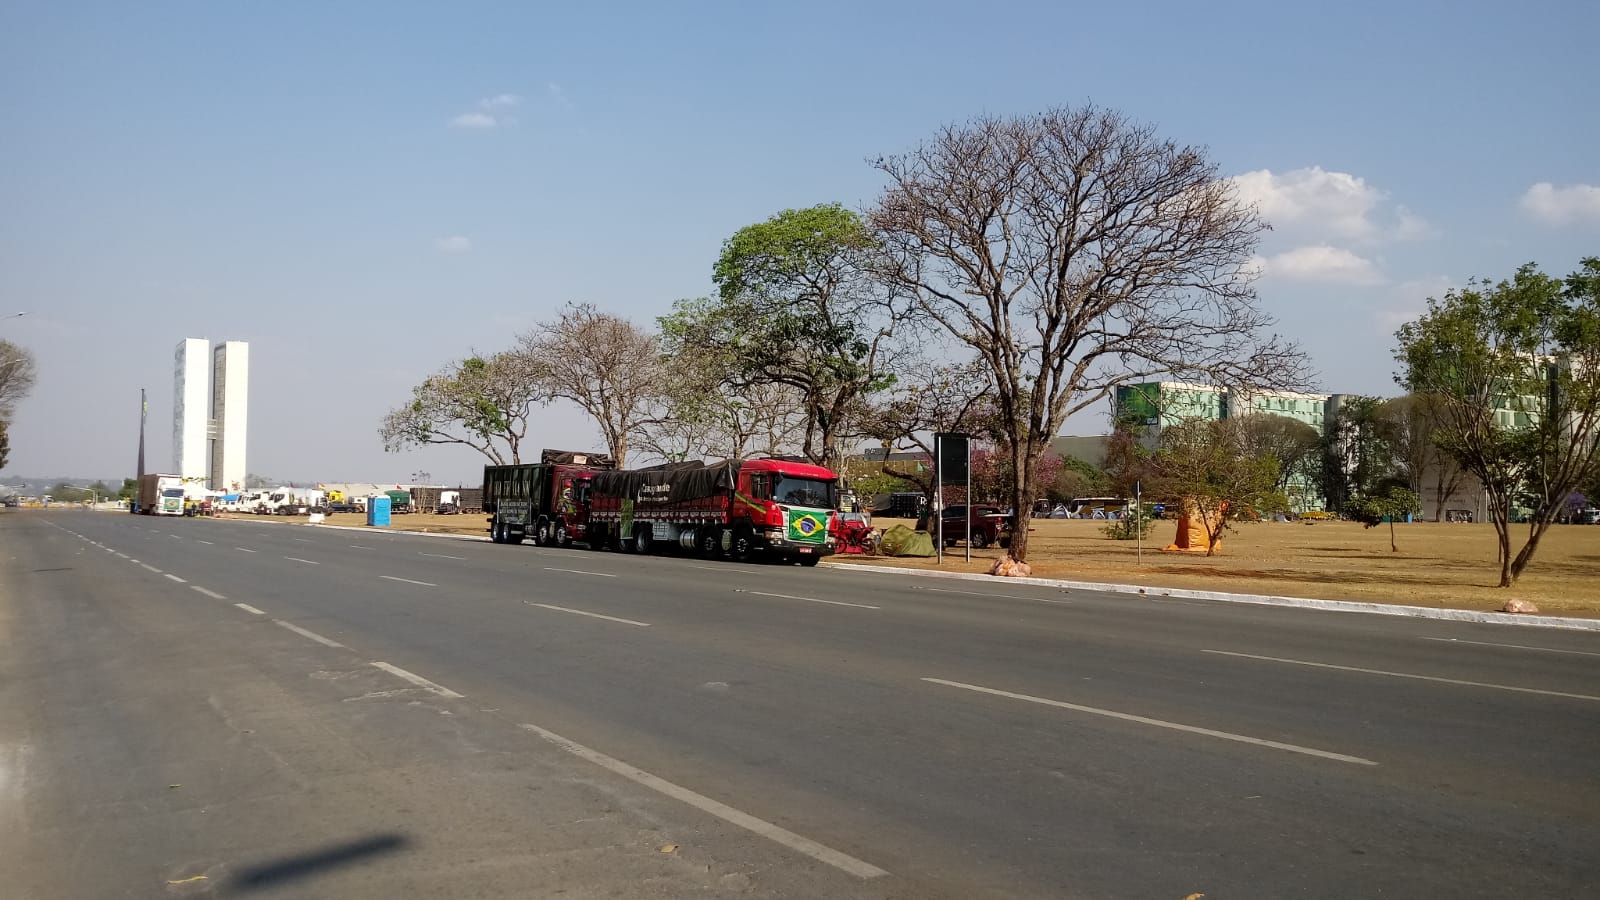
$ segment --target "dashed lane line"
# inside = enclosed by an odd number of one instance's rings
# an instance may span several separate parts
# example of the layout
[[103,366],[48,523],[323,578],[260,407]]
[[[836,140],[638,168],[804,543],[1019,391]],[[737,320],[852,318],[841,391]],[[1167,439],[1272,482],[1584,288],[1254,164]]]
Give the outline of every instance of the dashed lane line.
[[523,601],[529,605],[549,610],[558,611],[640,627],[651,627],[649,623],[559,606],[529,601]]
[[144,563],[138,563],[141,567],[153,573],[162,574],[162,570]]
[[191,589],[197,592],[216,600],[227,600],[225,596],[198,585],[191,585]]
[[553,567],[542,567],[547,571],[551,571],[600,577],[617,577],[613,574]]
[[1591,656],[1600,656],[1600,652],[1573,650],[1504,643],[1468,640],[1455,638],[1427,637],[1424,639],[1432,641],[1517,649],[1552,653]]
[[264,611],[244,603],[234,603],[235,606],[249,613],[256,615],[265,615]]
[[437,586],[436,584],[395,576],[383,575],[379,575],[380,578],[393,581],[407,583],[422,586],[427,586],[432,587]]
[[325,646],[344,649],[345,645],[283,620],[273,619],[275,624]]
[[465,557],[456,556],[444,554],[430,553],[422,552],[418,554],[425,557],[444,558],[454,560],[465,560]]
[[1079,712],[1130,722],[1322,758],[1340,762],[1376,767],[1377,762],[1360,757],[1206,728],[1126,713],[932,677],[922,677],[924,682]]
[[234,549],[244,552],[252,553],[256,553],[257,551],[252,549],[240,547],[235,547]]
[[519,727],[572,754],[670,798],[674,799],[858,878],[871,879],[889,875],[886,870],[827,846],[669,781],[536,725],[522,722]]
[[459,699],[465,696],[406,670],[386,662],[374,661],[371,665],[436,694],[442,697]]
[[320,562],[290,556],[286,556],[285,559],[311,565],[320,565]]
[[751,595],[777,598],[798,600],[831,605],[868,609],[877,610],[882,608],[878,606],[794,595],[756,591],[741,589],[734,589],[734,593],[742,593]]
[[1279,663],[1381,676],[1483,688],[1546,696],[1552,696],[1600,703],[1600,696],[1596,696],[1548,690],[1454,679],[1441,677],[1348,666],[1211,649],[1201,649],[1204,653]]
[[164,573],[164,577],[179,583],[187,583],[185,579],[170,573]]

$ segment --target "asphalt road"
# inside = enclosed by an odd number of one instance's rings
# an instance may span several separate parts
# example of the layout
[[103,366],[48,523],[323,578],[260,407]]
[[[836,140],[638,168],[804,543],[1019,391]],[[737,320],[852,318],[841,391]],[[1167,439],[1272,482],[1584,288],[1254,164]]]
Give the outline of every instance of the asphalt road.
[[1053,590],[1019,585],[536,548],[258,523],[30,511],[0,516],[0,848],[11,896],[51,898],[196,895],[327,897],[1187,897],[1588,897],[1600,890],[1600,635]]

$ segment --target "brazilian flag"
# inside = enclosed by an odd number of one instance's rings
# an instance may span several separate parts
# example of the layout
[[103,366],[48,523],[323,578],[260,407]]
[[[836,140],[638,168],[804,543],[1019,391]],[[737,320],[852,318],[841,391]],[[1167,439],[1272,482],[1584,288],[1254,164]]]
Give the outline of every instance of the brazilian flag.
[[819,544],[824,542],[826,537],[828,513],[824,512],[803,510],[790,510],[788,514],[787,536],[790,541]]

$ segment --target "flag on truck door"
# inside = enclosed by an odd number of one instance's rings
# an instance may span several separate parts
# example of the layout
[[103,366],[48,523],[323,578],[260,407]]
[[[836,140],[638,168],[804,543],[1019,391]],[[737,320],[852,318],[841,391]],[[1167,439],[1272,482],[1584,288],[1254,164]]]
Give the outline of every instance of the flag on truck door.
[[791,510],[788,514],[787,538],[793,542],[820,543],[824,541],[826,533],[826,514],[812,511]]

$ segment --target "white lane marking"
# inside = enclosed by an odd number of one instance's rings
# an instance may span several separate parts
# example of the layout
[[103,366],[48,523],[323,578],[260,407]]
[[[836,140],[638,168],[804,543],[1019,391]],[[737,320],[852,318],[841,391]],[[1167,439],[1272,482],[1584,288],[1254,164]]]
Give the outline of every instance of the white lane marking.
[[206,596],[219,600],[227,600],[225,596],[198,585],[191,585],[191,589]]
[[462,698],[463,695],[406,670],[385,662],[373,661],[371,665],[446,698]]
[[168,536],[173,538],[176,539],[182,539],[182,537],[178,535],[174,534],[169,534]]
[[418,555],[429,557],[442,558],[456,560],[465,560],[465,557],[456,556],[444,554],[430,553],[422,552]]
[[127,557],[130,562],[134,564],[138,564],[142,565],[139,560],[131,558],[132,557]]
[[886,876],[888,872],[878,867],[676,784],[533,724],[523,723],[519,726],[568,752],[668,797],[674,799],[859,878],[868,879]]
[[234,549],[244,552],[254,553],[258,551],[252,549],[240,547],[235,547]]
[[293,538],[294,541],[300,542],[311,543],[310,539]]
[[650,627],[650,623],[646,623],[638,621],[553,605],[528,601],[523,601],[529,605],[550,610],[558,611],[642,627]]
[[1013,595],[1003,595],[981,592],[930,588],[915,586],[911,589],[937,593],[958,594],[986,597],[1071,605],[1073,601],[1019,596]]
[[235,603],[234,605],[238,608],[255,615],[265,615],[264,611],[244,603]]
[[128,555],[121,552],[117,550],[116,555],[119,557],[125,559],[129,559]]
[[881,608],[877,606],[793,595],[755,591],[751,591],[743,589],[733,589],[737,593],[744,593],[757,596],[799,600],[825,604],[877,610]]
[[377,577],[389,580],[423,586],[437,586],[436,584],[388,575],[381,575]]
[[1453,638],[1428,637],[1424,639],[1433,641],[1518,649],[1553,653],[1592,656],[1600,656],[1600,652],[1572,650],[1493,642],[1477,641]]
[[359,545],[348,545],[352,548],[357,549],[374,549],[369,546]]
[[1142,724],[1281,750],[1342,762],[1372,766],[1378,766],[1377,762],[1363,758],[1291,744],[1115,711],[932,677],[923,677],[921,681],[1019,700]]
[[542,567],[547,571],[554,571],[567,573],[587,575],[599,577],[617,577],[613,574],[592,572],[588,571],[549,567]]
[[743,569],[731,566],[715,566],[687,565],[686,567],[695,569],[711,571],[735,572],[744,571]]
[[167,573],[163,576],[178,583],[187,583],[185,579],[169,573]]
[[283,620],[273,620],[275,624],[325,646],[337,648],[343,648],[345,645]]
[[209,545],[214,545],[214,542],[202,540],[197,540],[197,542],[202,544]]
[[104,550],[105,548],[106,552],[111,552],[113,553],[117,552],[115,551],[111,548],[101,545]]
[[286,556],[285,559],[313,565],[320,565],[320,562],[294,557]]
[[162,570],[144,563],[140,563],[141,567],[149,571],[154,573],[161,574]]
[[1512,692],[1561,697],[1596,702],[1600,702],[1600,697],[1580,694],[1454,679],[1416,674],[1347,666],[1210,649],[1201,649],[1205,653],[1320,668],[1465,686],[1488,688]]

